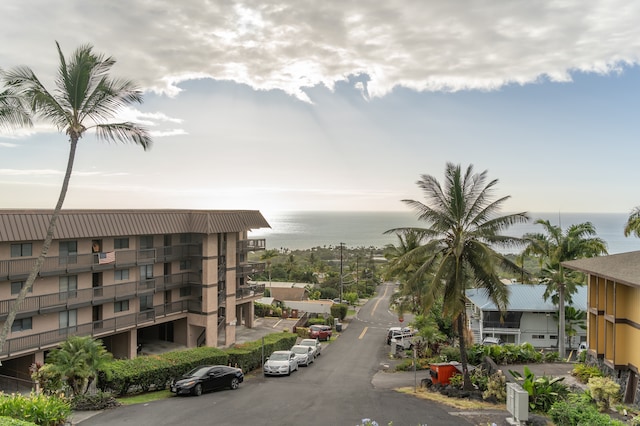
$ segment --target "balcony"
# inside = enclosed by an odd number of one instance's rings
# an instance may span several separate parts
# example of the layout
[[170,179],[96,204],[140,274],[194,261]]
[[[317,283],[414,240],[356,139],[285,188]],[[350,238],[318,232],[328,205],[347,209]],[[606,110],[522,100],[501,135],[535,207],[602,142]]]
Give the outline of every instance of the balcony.
[[[156,278],[111,285],[76,290],[60,293],[53,293],[44,295],[27,297],[22,302],[19,312],[34,315],[77,308],[82,306],[95,305],[116,301],[128,299],[142,295],[159,292],[188,285],[201,283],[198,275],[194,273],[180,273]],[[0,300],[0,321],[5,319],[15,299]]]
[[23,353],[38,351],[54,347],[67,338],[74,335],[99,337],[129,330],[141,326],[155,323],[159,319],[172,315],[190,312],[201,313],[201,310],[193,310],[200,308],[197,302],[185,300],[156,306],[152,309],[144,311],[78,325],[20,337],[8,339],[0,352],[0,357],[5,357]]
[[250,252],[265,250],[266,248],[266,239],[248,239],[246,240],[239,240],[237,244],[237,248],[238,254],[247,254]]
[[236,269],[238,278],[245,278],[250,276],[250,275],[264,272],[266,268],[266,264],[257,262],[249,262],[238,265]]
[[242,286],[236,289],[236,301],[245,300],[255,300],[260,298],[264,296],[265,284],[261,284],[259,285]]
[[[108,270],[117,267],[123,267],[141,265],[178,260],[201,256],[201,245],[180,245],[138,250],[120,250],[113,252],[116,260],[100,263],[100,257],[98,253],[78,254],[63,256],[46,257],[40,271],[40,276],[68,274],[83,272]],[[37,258],[15,258],[13,259],[0,261],[0,280],[12,280],[25,279],[29,274]]]

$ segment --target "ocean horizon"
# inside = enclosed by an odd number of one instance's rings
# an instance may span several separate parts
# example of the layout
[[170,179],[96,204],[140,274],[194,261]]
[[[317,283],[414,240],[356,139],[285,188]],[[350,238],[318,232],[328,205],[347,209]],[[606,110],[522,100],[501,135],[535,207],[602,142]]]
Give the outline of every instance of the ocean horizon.
[[[373,247],[382,248],[389,244],[395,244],[399,241],[394,234],[383,234],[387,230],[403,227],[424,227],[424,222],[418,221],[414,212],[408,211],[360,212],[337,211],[282,211],[262,213],[272,228],[250,231],[249,238],[265,238],[267,249],[279,249],[302,250],[317,247],[337,246],[341,243],[350,248],[365,247]],[[509,228],[504,234],[519,237],[527,233],[543,232],[542,226],[533,224],[536,219],[549,220],[552,225],[560,225],[564,231],[571,224],[590,222],[596,227],[597,236],[606,241],[609,254],[613,254],[640,250],[640,238],[624,236],[623,231],[628,218],[628,213],[544,213],[528,213],[531,219],[528,223],[515,225]],[[499,250],[505,253],[517,253],[521,250],[517,248],[510,250]]]

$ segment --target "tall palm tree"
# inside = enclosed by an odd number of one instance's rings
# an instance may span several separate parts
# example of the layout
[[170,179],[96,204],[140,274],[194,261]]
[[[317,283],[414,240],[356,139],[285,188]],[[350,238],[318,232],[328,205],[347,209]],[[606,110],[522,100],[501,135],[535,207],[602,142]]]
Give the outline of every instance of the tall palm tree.
[[[445,180],[442,186],[434,176],[423,175],[417,183],[425,195],[426,203],[410,200],[402,200],[419,214],[418,219],[427,223],[429,228],[418,228],[427,239],[425,243],[407,255],[414,259],[423,258],[422,263],[409,280],[416,281],[428,274],[434,274],[429,281],[428,294],[423,299],[425,312],[439,295],[443,297],[444,314],[455,322],[459,339],[465,389],[472,389],[469,373],[464,332],[466,328],[465,307],[465,289],[472,287],[484,288],[488,296],[501,310],[505,310],[508,300],[508,287],[501,282],[497,273],[498,267],[519,272],[519,268],[493,247],[517,245],[520,239],[502,235],[499,233],[513,224],[526,222],[528,218],[525,212],[499,216],[500,207],[510,197],[503,197],[492,201],[492,193],[498,180],[487,181],[487,172],[475,173],[471,164],[464,172],[460,166],[448,163],[445,170]],[[386,232],[396,232],[401,229],[413,228],[400,228]]]
[[596,237],[596,230],[592,223],[588,222],[571,225],[564,233],[560,226],[552,225],[548,220],[538,219],[534,223],[544,226],[544,233],[531,233],[523,235],[523,239],[529,243],[523,253],[537,257],[542,265],[541,274],[543,281],[547,286],[544,295],[545,299],[551,298],[558,306],[559,325],[558,342],[558,349],[561,357],[565,358],[565,302],[576,290],[576,286],[583,284],[583,275],[575,271],[567,271],[562,267],[562,262],[581,258],[598,256],[607,253],[606,242],[600,238]]
[[268,273],[269,287],[271,287],[271,269],[272,263],[271,259],[275,258],[279,256],[279,251],[275,249],[268,249],[270,250],[266,250],[261,254],[260,259],[261,260],[266,262],[267,271]]
[[142,146],[145,150],[151,147],[152,141],[146,129],[131,122],[109,122],[116,113],[124,107],[134,103],[142,103],[142,93],[133,82],[127,80],[111,79],[108,74],[115,62],[113,58],[94,53],[91,45],[82,45],[66,60],[58,43],[56,42],[60,63],[55,83],[55,91],[49,92],[29,67],[21,66],[2,74],[5,86],[24,104],[29,106],[31,115],[35,118],[49,122],[68,135],[70,144],[67,166],[60,194],[48,226],[46,237],[39,255],[23,287],[9,312],[0,334],[0,349],[4,346],[9,331],[14,321],[18,308],[35,281],[52,242],[55,226],[66,195],[73,167],[78,141],[90,130],[94,130],[99,140],[118,142],[132,142]]
[[640,238],[640,206],[633,208],[630,214],[627,222],[624,229],[624,233],[625,237],[627,237],[632,234]]

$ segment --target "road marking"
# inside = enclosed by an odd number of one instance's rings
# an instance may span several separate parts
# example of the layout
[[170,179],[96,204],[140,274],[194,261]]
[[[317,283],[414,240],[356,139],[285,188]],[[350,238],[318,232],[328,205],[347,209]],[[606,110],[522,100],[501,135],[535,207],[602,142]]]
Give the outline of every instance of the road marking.
[[278,326],[282,321],[282,319],[280,320],[273,325],[272,328],[274,328]]
[[387,292],[389,288],[389,286],[385,286],[385,290],[383,295],[379,298],[378,299],[372,310],[371,315],[372,317],[374,313],[379,304],[383,299],[386,295]]
[[368,327],[365,327],[359,337],[360,340],[363,339],[364,336],[368,329]]

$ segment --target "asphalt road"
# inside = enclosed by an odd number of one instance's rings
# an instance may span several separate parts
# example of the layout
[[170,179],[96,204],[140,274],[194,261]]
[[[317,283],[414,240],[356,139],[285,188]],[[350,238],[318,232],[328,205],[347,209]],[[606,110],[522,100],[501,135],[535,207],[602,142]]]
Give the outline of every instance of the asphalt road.
[[381,426],[385,426],[392,421],[394,426],[411,425],[447,426],[477,424],[441,405],[391,390],[405,380],[405,386],[413,386],[412,374],[400,376],[383,371],[389,367],[388,347],[385,343],[386,328],[399,324],[398,319],[388,311],[388,301],[394,287],[390,283],[380,286],[377,296],[361,307],[356,317],[350,321],[339,337],[324,346],[322,354],[310,367],[302,367],[287,377],[263,377],[261,373],[249,374],[238,390],[219,391],[196,397],[174,397],[158,401],[108,410],[82,422],[82,426],[97,425],[159,425],[182,424],[221,425],[345,425],[350,426],[359,425],[365,417],[374,420]]

